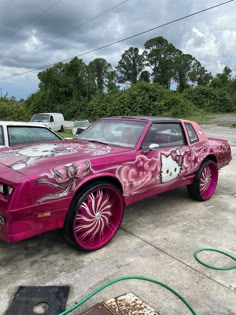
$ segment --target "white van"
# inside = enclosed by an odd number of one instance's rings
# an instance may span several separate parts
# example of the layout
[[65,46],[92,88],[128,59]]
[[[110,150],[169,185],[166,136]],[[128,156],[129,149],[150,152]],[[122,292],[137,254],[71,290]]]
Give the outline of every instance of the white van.
[[54,131],[63,131],[64,129],[64,117],[62,113],[36,113],[38,114],[34,114],[31,119],[31,122],[39,123],[45,126]]

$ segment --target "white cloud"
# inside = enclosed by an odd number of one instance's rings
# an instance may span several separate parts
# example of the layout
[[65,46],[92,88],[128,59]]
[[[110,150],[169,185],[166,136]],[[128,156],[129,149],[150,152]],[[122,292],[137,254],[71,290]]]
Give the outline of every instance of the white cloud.
[[25,41],[24,46],[25,51],[30,52],[35,49],[40,45],[42,44],[42,43],[39,38],[38,38],[36,33],[38,32],[35,30],[33,30],[31,36]]
[[212,66],[218,61],[219,55],[219,49],[216,37],[214,33],[210,31],[206,24],[202,24],[199,28],[193,27],[191,31],[185,37],[185,41],[182,45],[182,49],[185,53],[189,53],[198,59],[202,64],[208,68],[213,68]]
[[[0,19],[1,23],[0,34],[0,78],[18,73],[75,56],[164,23],[205,8],[217,4],[216,0],[201,1],[195,0],[190,1],[182,0],[175,1],[167,0],[130,0],[117,8],[83,25],[83,23],[122,2],[122,0],[82,0],[78,1],[70,0],[63,0],[41,17],[33,18],[56,1],[50,0],[42,0],[36,3],[29,0],[14,0],[14,8],[9,15],[9,0],[1,0]],[[236,34],[235,11],[236,1],[228,4],[154,31],[102,50],[83,56],[82,59],[87,63],[96,58],[104,58],[115,66],[124,51],[132,46],[142,49],[145,42],[152,37],[162,36],[186,53],[190,53],[195,57],[210,71],[214,73],[222,70],[225,65],[229,66],[232,70],[236,70],[236,62],[234,57],[236,49]],[[10,81],[9,88],[13,94],[19,98],[24,97],[37,89],[37,72],[33,72],[31,76],[26,76],[23,81],[17,77],[4,81],[0,80],[0,87],[6,88],[6,83]],[[26,85],[22,88],[21,80]],[[60,36],[64,33],[68,33],[64,36]]]

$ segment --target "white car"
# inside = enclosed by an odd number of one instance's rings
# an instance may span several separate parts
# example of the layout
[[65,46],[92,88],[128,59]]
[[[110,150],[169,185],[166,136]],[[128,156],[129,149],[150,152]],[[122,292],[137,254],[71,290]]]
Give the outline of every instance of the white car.
[[26,122],[6,121],[0,121],[0,149],[17,145],[29,144],[33,143],[42,142],[54,141],[63,140],[63,138],[59,136],[52,131],[47,128],[47,127],[33,123]]
[[79,134],[85,130],[86,129],[87,129],[90,124],[91,123],[87,120],[76,120],[76,122],[75,120],[73,124],[72,131],[73,135],[75,136]]
[[58,131],[63,132],[64,128],[64,117],[62,113],[37,113],[33,115],[31,119],[31,122],[37,123],[47,127],[48,128],[54,131]]

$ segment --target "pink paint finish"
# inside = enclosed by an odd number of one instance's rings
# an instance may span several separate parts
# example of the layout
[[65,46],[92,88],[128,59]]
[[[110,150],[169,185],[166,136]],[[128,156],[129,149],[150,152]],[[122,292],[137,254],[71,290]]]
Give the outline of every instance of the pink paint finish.
[[[196,123],[183,120],[145,117],[123,117],[100,119],[80,135],[78,141],[64,141],[27,146],[2,152],[0,158],[0,239],[9,242],[21,240],[46,231],[64,227],[67,235],[77,247],[87,250],[94,250],[100,248],[110,241],[117,231],[123,216],[123,204],[127,205],[150,196],[182,186],[190,185],[192,194],[204,201],[208,199],[213,195],[216,188],[218,177],[218,169],[228,164],[231,159],[230,147],[227,140],[208,138]],[[189,124],[196,134],[189,132]],[[154,143],[160,147],[153,148]],[[212,162],[204,164],[207,159]],[[207,165],[202,170],[202,164]]]

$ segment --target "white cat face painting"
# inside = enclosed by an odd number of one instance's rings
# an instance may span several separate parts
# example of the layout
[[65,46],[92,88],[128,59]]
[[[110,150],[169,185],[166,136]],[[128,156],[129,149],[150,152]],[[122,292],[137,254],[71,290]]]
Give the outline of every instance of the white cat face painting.
[[161,154],[161,171],[160,175],[161,183],[166,183],[171,181],[177,178],[179,175],[181,171],[181,167],[183,162],[183,157],[179,149],[175,149],[177,150],[172,150],[170,154],[168,155]]

